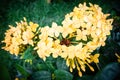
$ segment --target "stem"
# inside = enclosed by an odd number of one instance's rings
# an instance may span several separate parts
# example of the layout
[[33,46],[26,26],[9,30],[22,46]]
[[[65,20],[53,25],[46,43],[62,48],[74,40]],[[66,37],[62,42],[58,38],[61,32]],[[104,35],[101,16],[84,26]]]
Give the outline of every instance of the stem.
[[101,70],[98,64],[96,62],[96,65],[99,71],[100,70]]

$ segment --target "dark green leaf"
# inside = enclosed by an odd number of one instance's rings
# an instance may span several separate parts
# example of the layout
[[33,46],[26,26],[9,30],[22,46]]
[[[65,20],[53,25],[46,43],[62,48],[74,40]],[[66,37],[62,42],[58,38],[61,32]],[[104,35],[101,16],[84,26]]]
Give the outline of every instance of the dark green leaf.
[[54,59],[53,56],[50,55],[50,56],[46,58],[46,62],[51,63],[55,63],[56,61],[55,57]]
[[30,80],[51,80],[51,73],[47,71],[40,71],[33,73],[31,78],[33,78]]
[[65,60],[61,58],[57,58],[56,65],[58,69],[67,70],[69,69],[66,64],[66,61]]
[[96,76],[95,75],[94,80],[114,80],[120,73],[120,64],[118,63],[110,63],[112,64],[108,64],[103,70],[98,72]]
[[48,67],[44,64],[37,64],[36,66],[38,70],[48,70]]
[[7,66],[1,65],[0,66],[0,80],[11,80],[10,75],[7,68],[5,67]]
[[89,75],[83,75],[82,77],[78,77],[74,80],[93,80],[93,76]]
[[30,60],[34,59],[33,52],[32,54],[33,50],[33,47],[31,46],[29,46],[26,50],[22,56],[22,58],[27,60],[32,59]]
[[15,66],[18,71],[25,77],[28,77],[29,76],[29,72],[28,74],[27,70],[24,69],[21,65],[17,64]]
[[67,71],[63,70],[57,70],[54,72],[55,78],[55,80],[72,80],[73,79],[73,75]]
[[98,64],[100,69],[104,68],[106,65],[110,63],[108,54],[107,56],[102,54],[100,54],[99,60],[99,64]]
[[47,61],[46,64],[48,68],[51,72],[54,72],[55,68],[52,63],[51,61]]

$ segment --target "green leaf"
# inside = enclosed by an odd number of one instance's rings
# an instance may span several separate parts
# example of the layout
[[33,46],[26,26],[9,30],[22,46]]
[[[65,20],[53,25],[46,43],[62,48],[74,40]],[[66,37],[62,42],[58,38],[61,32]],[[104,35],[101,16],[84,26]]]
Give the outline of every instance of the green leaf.
[[34,59],[33,52],[32,54],[33,50],[33,47],[31,46],[29,46],[23,54],[22,57],[23,58],[21,59],[30,60]]
[[28,74],[27,70],[24,69],[21,65],[17,64],[15,66],[18,71],[25,77],[28,77],[29,76],[29,72]]
[[61,33],[58,38],[61,40],[59,41],[63,40],[63,37]]
[[33,78],[30,80],[51,80],[51,73],[47,71],[37,71],[39,72],[35,72],[33,73],[31,78]]
[[48,67],[44,64],[39,64],[39,62],[36,66],[38,70],[48,70]]
[[74,80],[93,80],[93,76],[91,75],[83,75],[82,77],[78,77]]
[[48,68],[51,72],[54,72],[55,71],[55,67],[53,65],[51,61],[47,61],[46,64]]
[[98,64],[100,69],[103,69],[106,65],[110,63],[108,54],[107,56],[102,54],[100,54],[99,60],[99,64]]
[[57,69],[68,70],[69,70],[69,69],[66,64],[66,61],[62,58],[57,58],[56,64],[57,68]]
[[0,80],[11,80],[10,75],[7,68],[5,67],[7,66],[1,65],[0,66]]
[[120,71],[120,64],[118,63],[110,63],[112,64],[108,64],[103,70],[98,72],[94,78],[94,80],[114,80],[118,75],[119,77]]
[[69,72],[64,70],[57,70],[54,72],[55,80],[72,80],[73,79],[73,75]]

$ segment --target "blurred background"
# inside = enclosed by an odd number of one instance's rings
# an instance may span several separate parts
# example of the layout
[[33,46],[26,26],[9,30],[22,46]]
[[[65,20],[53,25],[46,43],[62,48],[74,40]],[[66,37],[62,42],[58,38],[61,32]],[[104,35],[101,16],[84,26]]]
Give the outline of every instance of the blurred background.
[[[66,14],[72,11],[75,6],[78,6],[79,3],[83,3],[85,2],[89,3],[98,4],[101,8],[102,6],[102,10],[104,13],[108,13],[112,15],[109,17],[114,19],[113,25],[113,29],[111,32],[111,34],[106,41],[106,46],[102,47],[101,47],[99,51],[101,55],[100,60],[99,66],[102,70],[106,65],[110,66],[105,70],[107,70],[106,73],[107,73],[111,72],[108,75],[103,73],[105,76],[107,75],[106,79],[100,79],[100,77],[99,75],[99,79],[95,79],[98,80],[120,80],[120,67],[115,67],[117,62],[117,58],[115,55],[116,52],[119,56],[120,54],[120,1],[118,0],[0,0],[0,40],[1,42],[3,40],[5,35],[4,34],[7,29],[9,29],[8,25],[15,25],[15,22],[18,21],[23,20],[23,17],[26,17],[28,21],[32,21],[39,24],[40,26],[51,25],[52,22],[55,22],[61,25],[61,23],[64,18],[65,14]],[[15,67],[14,65],[17,61],[14,60],[9,53],[1,49],[1,47],[5,44],[3,44],[0,42],[0,80],[14,80],[17,72]],[[81,79],[78,80],[88,80],[85,78]],[[110,79],[112,75],[115,76],[111,79]],[[94,73],[97,74],[97,73],[98,72]]]

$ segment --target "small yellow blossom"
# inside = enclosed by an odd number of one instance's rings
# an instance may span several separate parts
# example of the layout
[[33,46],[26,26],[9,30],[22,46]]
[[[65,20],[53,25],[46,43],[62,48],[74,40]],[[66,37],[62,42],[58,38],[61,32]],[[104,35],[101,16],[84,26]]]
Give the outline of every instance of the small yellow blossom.
[[49,36],[53,37],[55,37],[53,36],[58,37],[61,31],[62,31],[62,27],[57,25],[54,21],[52,24],[52,27],[49,29],[48,34]]
[[96,55],[91,55],[91,61],[95,63],[99,63],[99,62],[98,58],[100,54],[94,54]]
[[82,31],[78,29],[77,30],[76,40],[81,40],[81,39],[85,41],[87,41],[87,38],[86,33],[87,35],[86,31]]
[[19,78],[15,78],[15,80],[19,80]]
[[[34,37],[34,33],[29,30],[25,30],[27,31],[24,31],[22,36],[23,42],[23,44],[28,44],[29,42],[29,44],[33,45],[33,41],[32,38]],[[28,34],[29,34],[29,35],[28,36]]]
[[31,22],[29,22],[29,26],[27,26],[28,29],[34,32],[35,32],[37,28],[39,25],[35,23]]
[[53,42],[53,45],[51,50],[52,54],[53,57],[56,58],[60,55],[59,54],[63,53],[62,52],[61,45],[58,44],[60,44],[60,40],[57,40]]
[[34,48],[36,49],[39,56],[41,58],[44,60],[46,60],[46,57],[49,57],[51,53],[51,51],[53,44],[53,39],[52,38],[47,35],[49,35],[48,32],[50,28],[48,27],[43,27],[45,28],[41,28],[40,32],[41,30],[41,35],[39,35],[39,37],[40,41],[38,41],[37,46]]
[[116,55],[118,59],[117,59],[119,63],[120,61],[120,57],[116,52],[115,56]]

